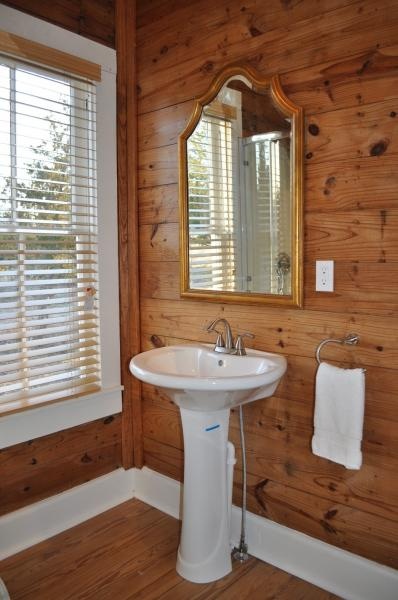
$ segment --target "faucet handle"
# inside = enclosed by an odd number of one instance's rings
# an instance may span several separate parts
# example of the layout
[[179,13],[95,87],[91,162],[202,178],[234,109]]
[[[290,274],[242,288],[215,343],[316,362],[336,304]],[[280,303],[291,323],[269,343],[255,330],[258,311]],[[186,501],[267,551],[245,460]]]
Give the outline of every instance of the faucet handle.
[[255,335],[249,332],[245,332],[243,333],[238,335],[234,343],[236,354],[240,356],[246,356],[246,350],[244,346],[243,339],[245,337],[247,337],[253,339],[255,338]]

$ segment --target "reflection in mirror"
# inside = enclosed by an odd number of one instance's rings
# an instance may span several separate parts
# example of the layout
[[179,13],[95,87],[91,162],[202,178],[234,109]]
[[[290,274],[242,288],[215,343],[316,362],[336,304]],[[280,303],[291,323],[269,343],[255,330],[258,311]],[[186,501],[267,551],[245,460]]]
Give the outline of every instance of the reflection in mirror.
[[290,303],[298,305],[301,286],[297,284],[299,250],[297,224],[301,201],[296,194],[301,184],[301,174],[296,174],[298,142],[293,138],[297,128],[296,114],[282,95],[280,102],[270,81],[258,87],[247,74],[236,73],[226,79],[209,101],[200,105],[199,118],[193,116],[194,127],[188,126],[188,134],[182,137],[186,166],[183,173],[182,221],[183,265],[183,294],[195,296],[195,291],[228,295],[223,299],[233,299],[234,295],[249,297],[286,296]]

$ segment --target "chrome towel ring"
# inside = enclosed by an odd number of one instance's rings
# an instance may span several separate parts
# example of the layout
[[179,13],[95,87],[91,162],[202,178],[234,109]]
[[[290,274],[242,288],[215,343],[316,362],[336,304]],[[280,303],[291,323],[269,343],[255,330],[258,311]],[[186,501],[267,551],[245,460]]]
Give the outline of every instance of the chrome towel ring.
[[359,340],[359,336],[354,333],[350,333],[344,338],[339,339],[335,339],[331,338],[323,340],[318,346],[316,352],[316,358],[319,365],[322,362],[320,357],[320,353],[323,346],[329,343],[334,343],[352,345],[356,345]]

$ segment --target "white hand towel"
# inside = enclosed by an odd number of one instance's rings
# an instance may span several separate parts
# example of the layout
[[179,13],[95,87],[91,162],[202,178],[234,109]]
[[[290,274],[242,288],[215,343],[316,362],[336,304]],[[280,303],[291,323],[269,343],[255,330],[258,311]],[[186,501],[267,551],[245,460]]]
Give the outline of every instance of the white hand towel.
[[362,463],[361,440],[362,442],[365,395],[365,375],[363,369],[342,369],[322,362],[318,369],[316,377],[315,409],[314,420],[314,434],[312,440],[312,453],[343,465],[348,469],[359,469]]

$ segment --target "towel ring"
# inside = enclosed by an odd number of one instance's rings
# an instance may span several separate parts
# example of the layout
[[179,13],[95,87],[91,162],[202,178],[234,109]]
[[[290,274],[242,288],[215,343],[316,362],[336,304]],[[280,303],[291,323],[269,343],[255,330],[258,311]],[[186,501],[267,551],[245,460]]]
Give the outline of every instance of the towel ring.
[[[320,352],[324,345],[330,343],[334,343],[352,345],[356,345],[359,340],[359,335],[353,333],[349,333],[345,338],[337,339],[329,338],[322,341],[318,346],[316,352],[316,357],[318,364],[321,364]],[[363,369],[364,373],[367,370]]]

